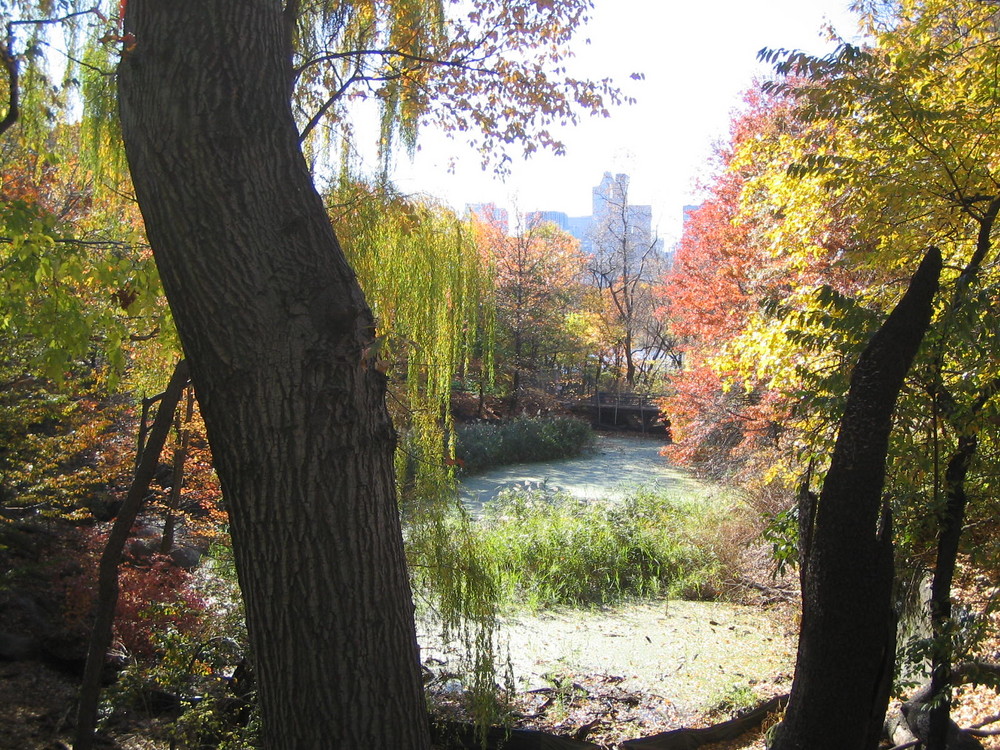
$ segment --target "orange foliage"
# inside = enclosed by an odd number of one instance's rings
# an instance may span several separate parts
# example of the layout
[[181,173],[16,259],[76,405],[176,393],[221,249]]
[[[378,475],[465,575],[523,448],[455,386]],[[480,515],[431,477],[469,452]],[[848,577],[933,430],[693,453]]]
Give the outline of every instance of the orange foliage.
[[661,311],[684,350],[685,368],[670,375],[672,394],[662,404],[671,421],[675,444],[667,450],[673,459],[712,474],[731,469],[763,447],[771,447],[780,436],[786,409],[781,400],[761,382],[746,382],[734,373],[721,371],[713,360],[744,329],[763,298],[780,298],[789,288],[794,274],[759,242],[762,219],[742,214],[740,200],[750,175],[746,166],[735,167],[734,158],[741,147],[772,127],[778,115],[777,104],[752,92],[747,95],[745,112],[737,115],[731,126],[731,142],[717,152],[721,171],[708,188],[708,195],[700,207],[688,216],[673,266],[658,290]]

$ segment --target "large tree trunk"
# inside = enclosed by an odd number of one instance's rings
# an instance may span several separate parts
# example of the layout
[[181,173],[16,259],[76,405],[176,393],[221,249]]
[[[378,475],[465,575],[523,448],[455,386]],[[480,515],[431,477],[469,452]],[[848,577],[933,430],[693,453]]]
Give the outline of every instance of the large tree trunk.
[[135,36],[135,48],[124,53],[119,72],[121,120],[133,180],[149,237],[191,369],[230,516],[235,558],[244,597],[267,748],[423,748],[429,746],[409,588],[394,490],[392,459],[395,437],[384,402],[385,382],[369,355],[374,334],[372,316],[335,237],[300,151],[290,105],[292,3],[262,0],[130,0],[124,29]]
[[803,504],[802,550],[803,609],[795,676],[785,717],[774,748],[781,750],[874,750],[877,746],[888,701],[895,655],[895,617],[892,610],[893,554],[890,519],[882,499],[888,441],[897,395],[929,323],[942,261],[938,250],[930,249],[913,278],[907,292],[862,353],[854,371],[831,463],[818,502]]

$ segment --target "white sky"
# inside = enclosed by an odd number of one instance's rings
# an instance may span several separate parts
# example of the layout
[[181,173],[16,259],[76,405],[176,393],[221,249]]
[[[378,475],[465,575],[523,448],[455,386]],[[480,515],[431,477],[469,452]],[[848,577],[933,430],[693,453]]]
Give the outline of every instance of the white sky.
[[[589,119],[559,134],[568,147],[563,158],[537,152],[527,162],[515,157],[512,175],[503,184],[480,169],[479,156],[458,140],[449,140],[425,129],[420,138],[421,149],[412,165],[404,155],[396,171],[396,182],[403,191],[429,194],[461,211],[467,203],[493,202],[522,210],[556,210],[575,216],[590,214],[591,191],[606,170],[631,174],[630,201],[639,204],[653,204],[653,220],[669,247],[679,234],[683,205],[698,202],[694,182],[703,172],[713,144],[727,133],[729,114],[754,76],[770,70],[755,59],[763,46],[822,52],[832,49],[823,30],[829,22],[844,38],[854,38],[858,25],[845,0],[596,0],[592,22],[580,34],[570,73],[578,77],[614,77],[639,103],[612,111],[610,119]],[[645,80],[637,83],[628,78],[634,72],[645,73]],[[454,175],[447,172],[451,160],[458,162]]]

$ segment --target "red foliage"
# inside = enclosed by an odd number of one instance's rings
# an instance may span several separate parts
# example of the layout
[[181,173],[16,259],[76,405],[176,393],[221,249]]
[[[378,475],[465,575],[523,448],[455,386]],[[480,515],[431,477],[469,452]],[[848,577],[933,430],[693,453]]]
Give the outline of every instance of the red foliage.
[[128,652],[143,657],[153,656],[156,650],[154,634],[171,627],[182,633],[189,633],[197,629],[205,604],[190,588],[191,574],[175,565],[166,556],[155,556],[143,564],[125,564],[119,570],[120,593],[116,610],[115,635]]
[[672,269],[659,289],[660,313],[668,319],[672,332],[682,341],[687,367],[671,376],[672,394],[663,405],[670,416],[675,443],[668,451],[675,460],[711,472],[753,452],[763,444],[772,444],[780,432],[781,404],[761,383],[745,383],[730,373],[720,373],[709,364],[712,357],[743,330],[762,297],[778,294],[790,280],[782,264],[755,241],[760,232],[759,220],[742,214],[739,206],[749,170],[733,167],[733,158],[742,143],[773,127],[778,115],[775,102],[748,93],[746,111],[735,118],[731,128],[731,144],[719,150],[720,174],[715,178],[702,205],[688,216]]
[[813,257],[776,252],[767,242],[772,230],[781,226],[781,211],[747,192],[759,189],[751,180],[773,167],[767,148],[777,134],[794,136],[797,125],[785,101],[751,91],[746,97],[744,111],[733,119],[730,144],[719,149],[720,172],[708,186],[705,202],[688,216],[672,270],[659,288],[661,311],[685,350],[686,368],[672,377],[673,394],[664,404],[679,443],[670,450],[673,458],[699,468],[729,467],[776,445],[787,423],[789,404],[764,381],[747,381],[732,372],[720,372],[715,356],[744,331],[764,301],[784,300],[792,291],[828,283],[846,292],[857,283],[856,273],[835,266],[836,250],[847,247],[851,218],[836,215],[831,206],[825,206],[824,225],[812,227],[806,244],[824,249]]
[[[115,617],[115,638],[122,650],[131,655],[147,658],[156,654],[155,634],[171,628],[183,633],[195,632],[201,620],[206,603],[191,589],[191,574],[175,565],[165,556],[155,555],[146,560],[127,559],[119,568],[119,595]],[[106,540],[106,534],[89,531],[74,566],[75,572],[63,579],[64,600],[64,621],[71,630],[88,632],[96,599],[98,562]]]
[[744,327],[752,300],[751,295],[755,275],[766,261],[750,241],[750,229],[745,222],[737,223],[738,205],[742,182],[738,175],[726,173],[714,185],[710,197],[688,218],[672,269],[659,291],[665,314],[669,317],[673,333],[698,350],[710,350],[733,337]]

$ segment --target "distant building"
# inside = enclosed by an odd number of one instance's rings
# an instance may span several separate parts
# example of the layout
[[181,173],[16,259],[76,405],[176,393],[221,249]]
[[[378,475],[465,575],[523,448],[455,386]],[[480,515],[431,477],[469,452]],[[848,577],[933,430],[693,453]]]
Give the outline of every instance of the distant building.
[[609,172],[605,172],[599,185],[592,189],[593,216],[588,238],[584,243],[584,249],[591,253],[596,251],[595,243],[605,243],[614,237],[617,241],[626,240],[630,246],[638,248],[654,246],[655,252],[662,253],[664,243],[655,236],[652,226],[652,207],[648,205],[634,205],[629,202],[629,191],[630,179],[629,175],[621,173],[613,175]]
[[569,219],[566,213],[555,211],[536,211],[525,214],[525,222],[528,226],[549,223],[554,224],[564,231],[568,231]]
[[[579,240],[583,251],[590,254],[595,253],[595,238],[602,237],[606,238],[617,231],[620,237],[627,227],[629,244],[634,247],[653,245],[656,253],[663,254],[663,241],[656,236],[652,226],[652,207],[648,205],[634,205],[629,203],[629,192],[630,178],[628,174],[605,172],[599,184],[592,188],[592,214],[588,216],[574,217],[559,211],[535,211],[525,213],[522,218],[526,226],[542,223],[552,223]],[[465,210],[486,221],[498,222],[498,217],[502,217],[502,225],[506,231],[508,224],[506,211],[491,204],[468,204]]]
[[573,236],[582,242],[587,236],[590,231],[593,222],[590,216],[582,217],[568,217],[566,230]]
[[621,173],[614,175],[605,171],[600,183],[592,189],[592,212],[590,216],[572,217],[563,212],[551,211],[535,211],[525,215],[526,222],[551,222],[578,239],[584,252],[593,254],[595,250],[595,236],[608,231],[618,222],[627,227],[632,238],[630,242],[637,244],[654,242],[657,247],[657,252],[662,251],[662,241],[655,239],[652,227],[652,207],[647,205],[632,205],[628,203],[629,175]]
[[498,226],[505,235],[509,232],[509,217],[507,209],[496,206],[497,204],[487,203],[485,204],[466,204],[465,211],[467,216],[473,216],[486,223]]
[[592,217],[588,216],[582,217],[570,217],[565,212],[551,211],[536,211],[525,214],[525,224],[552,223],[582,242],[587,238],[593,223]]

